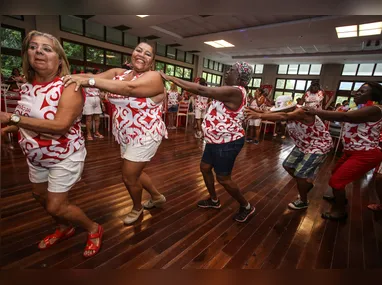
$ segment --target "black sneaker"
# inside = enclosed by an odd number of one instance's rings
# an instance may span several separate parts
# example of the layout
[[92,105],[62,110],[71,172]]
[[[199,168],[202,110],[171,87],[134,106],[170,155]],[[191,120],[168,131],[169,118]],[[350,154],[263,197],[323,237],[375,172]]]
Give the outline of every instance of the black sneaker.
[[250,209],[246,209],[245,207],[240,207],[239,211],[233,217],[235,221],[240,222],[245,222],[251,215],[255,213],[255,207],[251,205]]
[[260,144],[259,143],[259,141],[255,139],[255,141],[254,139],[252,143],[256,145]]
[[[324,194],[326,195],[323,195],[323,199],[331,203],[335,204],[336,202],[336,200],[334,196],[328,195]],[[345,205],[349,204],[348,203],[348,199],[346,197],[345,199]]]
[[214,208],[219,209],[221,206],[219,199],[217,202],[212,201],[212,199],[210,198],[206,200],[202,200],[197,203],[198,207],[205,208]]
[[309,203],[308,202],[306,203],[302,201],[299,199],[296,200],[288,204],[288,207],[295,210],[300,210],[308,208]]

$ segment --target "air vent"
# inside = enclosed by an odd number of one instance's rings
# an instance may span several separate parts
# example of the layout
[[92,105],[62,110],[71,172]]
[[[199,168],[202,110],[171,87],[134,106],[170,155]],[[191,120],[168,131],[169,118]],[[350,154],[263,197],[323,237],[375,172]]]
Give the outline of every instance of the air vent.
[[170,44],[166,46],[175,47],[179,47],[183,45],[176,43],[174,44]]
[[148,40],[153,40],[161,38],[159,37],[154,35],[151,35],[144,37]]
[[203,18],[204,18],[212,16],[213,15],[198,15]]
[[74,15],[74,16],[87,20],[95,16],[96,15]]
[[186,52],[190,53],[200,53],[200,51],[198,50],[191,50]]
[[121,31],[125,31],[130,29],[132,28],[124,25],[121,25],[117,26],[113,27],[113,28]]

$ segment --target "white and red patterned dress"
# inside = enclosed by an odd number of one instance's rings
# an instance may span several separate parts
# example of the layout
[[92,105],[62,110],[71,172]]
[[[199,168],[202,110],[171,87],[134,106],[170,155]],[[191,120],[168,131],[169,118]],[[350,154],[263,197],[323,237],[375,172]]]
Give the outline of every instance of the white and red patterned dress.
[[178,101],[179,95],[179,93],[177,92],[169,92],[168,95],[168,107],[176,106],[180,103]]
[[[19,129],[19,143],[22,150],[31,164],[36,166],[47,167],[58,163],[69,157],[76,161],[84,161],[86,154],[85,147],[85,143],[80,124],[81,116],[79,116],[65,135],[59,135],[44,133],[39,133],[22,128]],[[40,119],[54,120],[64,87],[62,80],[57,77],[52,82],[41,84],[35,82],[31,83],[27,83],[23,85],[20,93],[21,97],[16,108],[14,113],[23,116]]]
[[[123,96],[115,94],[110,94],[108,97],[111,104],[113,104],[115,108],[113,114],[113,134],[116,140],[119,144],[130,145],[143,145],[153,140],[157,142],[161,141],[163,137],[167,138],[167,130],[162,118],[163,106],[163,102],[156,103],[150,98],[144,97],[140,98]],[[128,70],[121,75],[114,77],[114,80],[123,80],[132,71]],[[132,80],[136,79],[140,76],[135,76]],[[144,77],[144,74],[139,75]]]
[[[369,122],[356,124],[350,123],[345,123],[344,125],[343,134],[342,138],[344,146],[344,150],[351,151],[366,151],[380,148],[379,147],[379,140],[382,128],[382,119],[378,120],[380,121],[374,122]],[[382,113],[382,107],[378,106],[381,110]]]
[[210,144],[221,144],[231,142],[239,139],[245,136],[245,132],[242,125],[244,118],[244,108],[247,104],[247,99],[246,92],[244,88],[240,86],[233,86],[233,87],[239,88],[242,94],[242,102],[238,110],[233,111],[227,108],[223,102],[215,100],[213,100],[207,111],[207,113],[202,124],[205,141]]
[[325,154],[329,152],[333,146],[332,138],[326,127],[322,121],[319,117],[315,116],[315,120],[314,123],[308,125],[298,121],[291,120],[287,122],[288,131],[290,136],[294,141],[297,148],[302,152],[306,154]]
[[199,109],[200,110],[205,110],[207,107],[208,103],[208,99],[209,98],[198,95],[196,95],[195,100],[195,108]]
[[324,97],[324,94],[322,90],[320,90],[316,93],[312,93],[309,91],[306,92],[304,96],[305,100],[305,106],[311,107],[321,110]]

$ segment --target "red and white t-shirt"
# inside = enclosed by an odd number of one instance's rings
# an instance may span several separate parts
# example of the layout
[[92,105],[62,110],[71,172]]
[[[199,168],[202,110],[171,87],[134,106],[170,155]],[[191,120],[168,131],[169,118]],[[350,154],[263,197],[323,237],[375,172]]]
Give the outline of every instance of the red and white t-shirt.
[[[163,102],[155,103],[151,98],[141,97],[143,98],[130,97],[114,94],[110,94],[108,98],[111,104],[113,104],[115,108],[113,114],[113,134],[117,142],[121,144],[142,145],[152,140],[159,141],[164,137],[167,138],[167,130],[162,118],[163,106]],[[114,77],[114,80],[123,80],[132,70],[128,70],[121,75]],[[144,73],[138,76],[135,76],[132,80],[144,75]]]
[[204,137],[207,143],[214,144],[221,144],[231,142],[239,139],[244,137],[245,133],[242,125],[244,118],[244,108],[247,103],[247,99],[246,92],[244,88],[240,86],[233,86],[240,89],[242,94],[242,103],[238,109],[238,110],[233,111],[227,108],[223,102],[215,100],[213,100],[206,113],[202,126]]
[[332,139],[328,130],[322,121],[319,117],[315,116],[315,122],[309,125],[303,123],[299,121],[295,121],[293,120],[287,121],[288,132],[290,136],[294,141],[299,150],[307,154],[325,154],[329,152],[333,146]]
[[207,107],[208,103],[208,99],[209,98],[198,95],[196,95],[195,98],[195,108],[199,109],[200,110],[205,110]]
[[[343,134],[342,138],[344,146],[344,150],[355,151],[365,151],[379,148],[379,141],[380,135],[382,128],[382,119],[378,120],[380,121],[374,122],[370,122],[357,124],[351,123],[345,123],[344,125]],[[382,107],[377,106],[381,109],[382,113]]]
[[322,109],[322,105],[324,97],[324,94],[322,90],[320,90],[316,93],[312,93],[309,91],[306,92],[304,96],[305,100],[305,106],[312,107],[316,109]]
[[[85,142],[81,130],[81,114],[75,121],[69,130],[65,135],[59,135],[44,133],[39,133],[22,128],[19,129],[19,143],[22,150],[31,164],[43,167],[48,167],[58,163],[69,157],[76,161],[84,161],[86,155],[86,151],[79,151],[85,149]],[[64,88],[62,79],[57,77],[52,82],[41,84],[34,82],[24,84],[20,92],[21,98],[14,113],[23,116],[41,119],[54,120],[61,96]]]
[[99,97],[100,95],[100,90],[97,88],[84,88],[84,91],[86,95],[86,97]]
[[169,92],[168,95],[168,105],[169,107],[173,106],[177,106],[179,104],[178,100],[179,94],[178,92]]
[[256,98],[254,98],[251,103],[250,106],[251,107],[255,109],[256,110],[261,110],[263,111],[267,109],[266,98],[264,98],[264,100],[263,105],[262,103],[259,107],[256,100]]

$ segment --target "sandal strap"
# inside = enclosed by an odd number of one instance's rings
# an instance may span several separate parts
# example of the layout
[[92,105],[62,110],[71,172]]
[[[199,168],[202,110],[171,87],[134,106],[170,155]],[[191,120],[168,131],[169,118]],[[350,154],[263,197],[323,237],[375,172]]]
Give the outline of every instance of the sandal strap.
[[[75,229],[72,227],[68,227],[66,230],[62,231],[61,232],[59,228],[56,229],[54,233],[46,236],[43,240],[46,246],[48,244],[52,245],[57,242],[68,234]],[[51,243],[50,242],[51,239],[56,239],[53,244]]]
[[100,238],[100,236],[102,232],[102,228],[99,224],[98,227],[98,229],[96,233],[88,233],[88,240],[91,242],[89,239],[93,239]]

